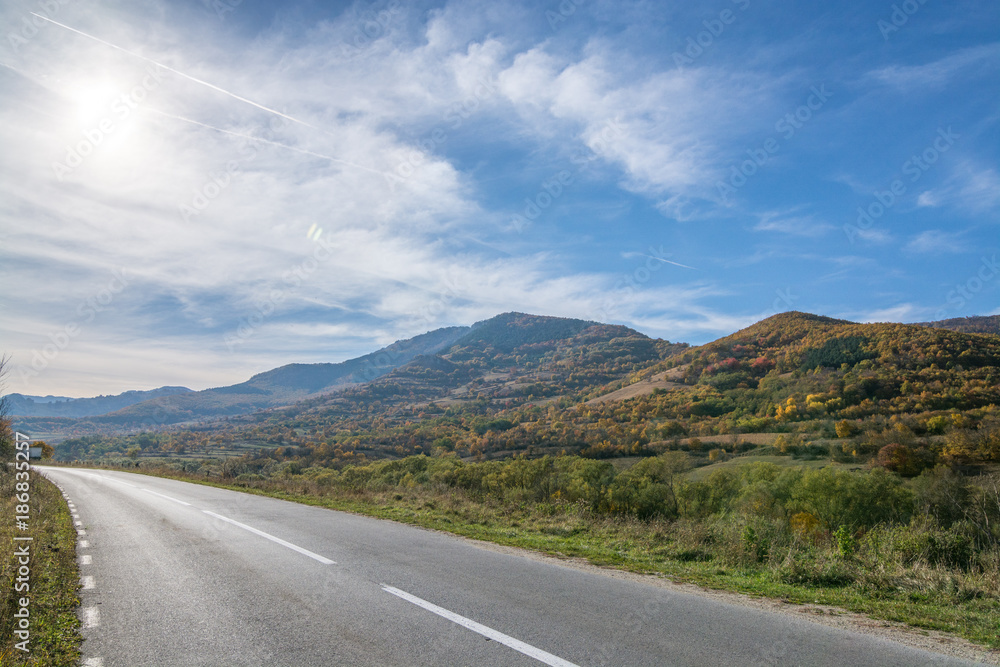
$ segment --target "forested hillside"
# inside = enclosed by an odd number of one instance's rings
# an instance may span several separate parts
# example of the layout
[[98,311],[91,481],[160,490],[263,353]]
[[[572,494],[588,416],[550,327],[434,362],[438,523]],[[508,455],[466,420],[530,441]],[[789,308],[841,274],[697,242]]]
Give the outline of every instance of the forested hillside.
[[[655,340],[623,327],[509,314],[481,324],[437,355],[424,355],[369,383],[274,410],[184,430],[163,430],[142,435],[70,440],[58,449],[59,458],[93,457],[109,452],[195,456],[218,451],[247,451],[249,458],[337,467],[366,460],[423,453],[475,458],[567,452],[596,458],[652,454],[672,448],[711,454],[716,460],[761,447],[782,455],[801,453],[854,463],[877,461],[888,469],[911,475],[944,461],[971,465],[999,459],[1000,338],[903,324],[858,324],[799,313],[784,313],[697,349]],[[601,398],[628,395],[619,401]]]
[[974,333],[1000,335],[1000,315],[993,315],[991,316],[977,316],[958,318],[954,318],[932,322],[922,323],[920,325],[938,328],[942,328],[965,333]]

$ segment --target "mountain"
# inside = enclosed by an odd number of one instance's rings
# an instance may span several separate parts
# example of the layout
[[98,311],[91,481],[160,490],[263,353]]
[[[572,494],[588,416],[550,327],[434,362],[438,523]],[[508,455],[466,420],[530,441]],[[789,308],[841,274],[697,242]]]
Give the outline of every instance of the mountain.
[[[726,444],[725,456],[760,446],[772,453],[818,456],[853,465],[879,464],[911,475],[938,463],[977,465],[1000,460],[1000,337],[910,324],[863,324],[791,311],[776,315],[698,348],[653,339],[626,327],[576,320],[506,313],[469,327],[441,333],[423,354],[388,356],[400,363],[373,379],[342,385],[337,392],[321,391],[279,407],[150,434],[70,439],[56,449],[59,458],[112,456],[138,446],[143,456],[200,457],[246,453],[242,465],[248,473],[294,461],[294,469],[343,466],[368,460],[424,453],[472,458],[574,453],[593,458],[648,454],[678,447],[702,457],[701,441]],[[305,380],[304,370],[286,366],[236,386],[250,398],[293,381],[314,390],[328,379]]]
[[[57,431],[73,436],[101,433],[109,435],[139,429],[158,430],[169,442],[178,427],[163,430],[157,427],[186,422],[195,433],[210,434],[262,423],[289,425],[342,419],[346,429],[361,410],[367,419],[394,418],[420,405],[437,412],[444,406],[484,405],[511,406],[558,401],[566,396],[620,382],[629,375],[688,346],[652,339],[627,327],[570,319],[507,313],[471,326],[439,330],[342,364],[290,365],[255,376],[245,383],[136,405],[122,411],[75,424],[33,423],[37,431]],[[69,451],[90,448],[94,441],[68,440]],[[152,441],[144,436],[139,447],[147,448]]]
[[[539,316],[513,312],[508,312],[474,324],[469,332],[456,341],[456,347],[470,348],[483,352],[494,351],[508,354],[519,347],[542,344],[553,344],[557,341],[570,338],[583,331],[599,325],[597,322],[555,317]],[[619,327],[619,334],[638,333],[623,327]]]
[[122,409],[144,401],[163,397],[180,395],[192,391],[186,387],[165,386],[153,390],[143,391],[129,391],[113,396],[100,396],[89,398],[74,398],[50,396],[41,397],[24,395],[15,393],[6,396],[10,415],[16,417],[67,417],[76,418],[100,415]]
[[431,354],[450,345],[470,331],[470,327],[450,327],[440,329],[392,344],[373,353],[339,363],[290,364],[255,375],[243,383],[144,401],[93,419],[95,423],[153,427],[201,419],[239,415],[258,410],[280,406],[374,380],[420,355]]
[[911,324],[883,323],[862,324],[790,311],[773,316],[735,333],[698,348],[694,348],[678,358],[678,363],[687,363],[686,377],[689,382],[697,383],[712,375],[735,374],[751,386],[773,368],[780,372],[824,372],[837,377],[852,371],[875,375],[895,374],[901,378],[931,374],[931,370],[952,371],[944,383],[951,385],[967,378],[966,374],[983,368],[984,377],[991,377],[1000,359],[1000,339],[973,335],[945,328]]
[[946,329],[959,332],[1000,335],[1000,315],[994,315],[990,316],[974,316],[948,319],[939,321],[919,323],[922,326]]

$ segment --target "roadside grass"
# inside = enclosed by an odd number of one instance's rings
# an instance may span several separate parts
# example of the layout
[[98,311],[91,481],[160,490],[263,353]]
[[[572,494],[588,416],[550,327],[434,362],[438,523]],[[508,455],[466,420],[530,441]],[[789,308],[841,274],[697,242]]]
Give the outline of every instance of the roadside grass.
[[965,571],[928,564],[924,559],[909,563],[881,560],[861,550],[848,558],[838,554],[835,546],[818,542],[798,544],[792,548],[768,550],[747,543],[747,538],[730,524],[685,520],[647,520],[592,513],[583,503],[549,502],[512,502],[475,496],[457,488],[417,486],[375,490],[342,488],[301,479],[273,479],[225,482],[166,469],[144,469],[127,471],[166,477],[391,520],[503,545],[528,549],[558,557],[582,559],[594,565],[659,576],[704,587],[796,603],[833,606],[879,619],[957,635],[984,646],[1000,650],[1000,552],[984,554],[979,565]]
[[[14,470],[4,466],[0,471],[0,545],[4,546],[0,558],[0,665],[47,667],[64,667],[75,664],[80,656],[80,646],[83,640],[77,615],[79,574],[76,558],[76,533],[68,507],[56,485],[34,471],[30,473],[29,529],[23,532],[15,527],[16,483]],[[18,599],[29,596],[30,629],[29,652],[24,652],[14,647],[20,639],[14,635],[19,620],[13,616],[20,609]],[[30,592],[16,592],[19,563],[14,553],[15,545],[30,544]],[[14,536],[32,536],[32,542],[14,542]]]

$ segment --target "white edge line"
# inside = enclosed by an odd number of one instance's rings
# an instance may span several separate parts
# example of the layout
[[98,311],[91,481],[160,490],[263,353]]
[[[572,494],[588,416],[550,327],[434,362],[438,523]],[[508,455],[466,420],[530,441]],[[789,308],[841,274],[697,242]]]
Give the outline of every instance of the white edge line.
[[272,535],[242,523],[207,510],[202,510],[202,512],[272,541],[327,565],[336,564],[334,561]]
[[95,628],[100,626],[100,612],[98,608],[94,607],[87,607],[82,610],[83,614],[82,625],[84,629]]
[[146,492],[157,496],[170,501],[177,503],[184,506],[191,506],[191,504],[151,490],[147,488],[140,489]]
[[403,599],[468,629],[497,642],[505,645],[523,654],[553,667],[579,667],[575,664],[488,627],[433,604],[399,589],[383,584],[380,587],[385,591]]

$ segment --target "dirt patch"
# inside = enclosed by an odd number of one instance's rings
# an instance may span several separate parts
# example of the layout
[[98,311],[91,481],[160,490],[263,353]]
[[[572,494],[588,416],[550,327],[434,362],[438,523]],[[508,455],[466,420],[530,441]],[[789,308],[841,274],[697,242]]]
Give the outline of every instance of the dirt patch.
[[653,393],[656,389],[669,390],[690,390],[690,386],[676,381],[681,375],[676,374],[677,368],[655,375],[647,380],[640,381],[609,393],[587,401],[587,405],[623,400]]

